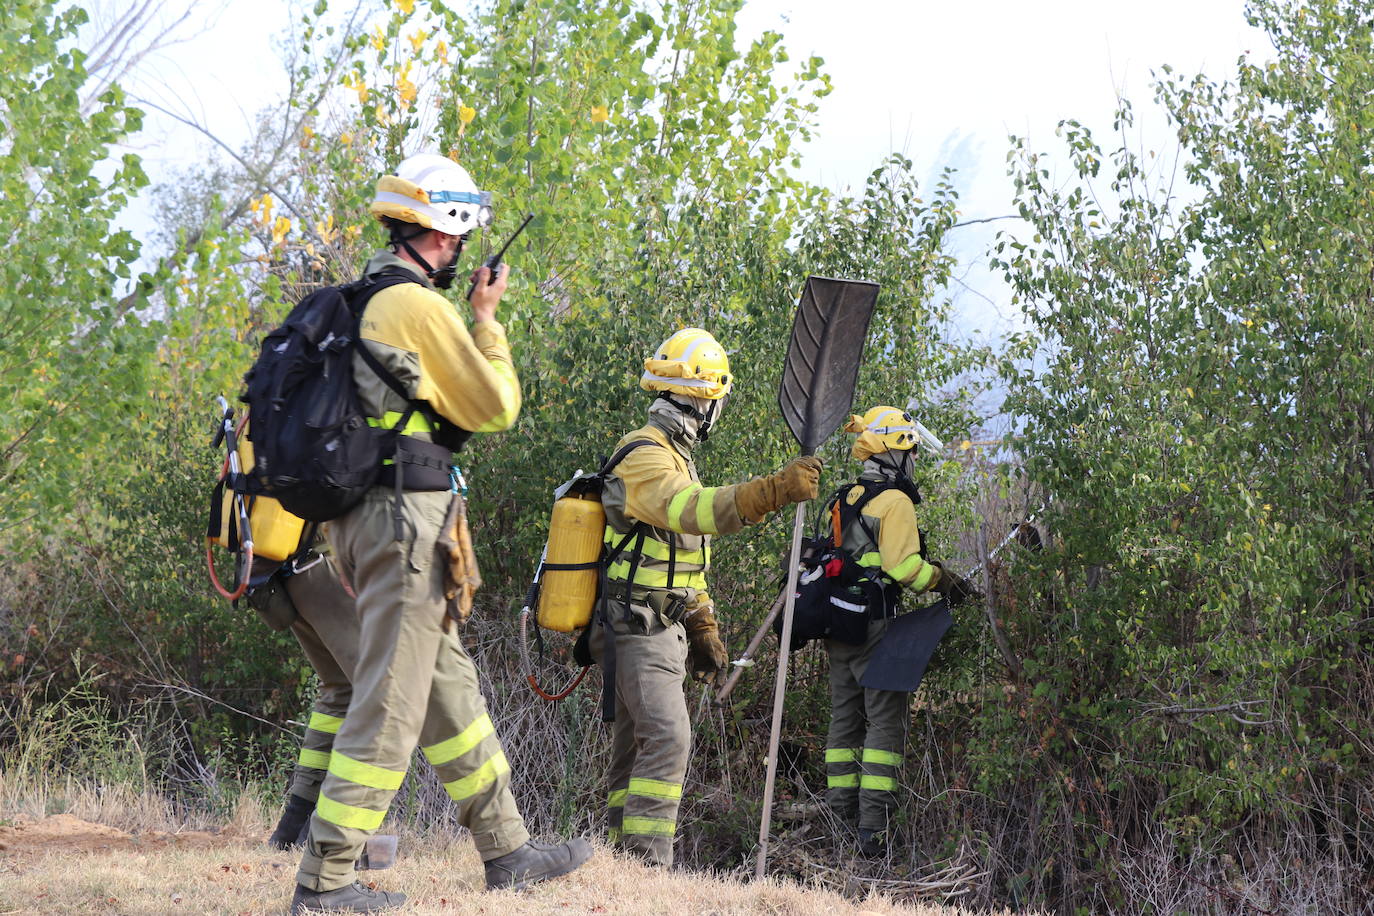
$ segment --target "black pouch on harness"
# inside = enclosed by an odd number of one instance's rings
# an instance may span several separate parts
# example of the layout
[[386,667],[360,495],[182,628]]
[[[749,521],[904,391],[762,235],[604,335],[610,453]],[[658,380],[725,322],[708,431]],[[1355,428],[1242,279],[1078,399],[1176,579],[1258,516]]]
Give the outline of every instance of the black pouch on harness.
[[[840,513],[843,519],[835,517],[839,503],[853,484],[841,488],[823,506],[816,522],[817,536],[804,539],[799,564],[790,650],[796,651],[813,639],[829,639],[856,645],[866,642],[869,621],[896,616],[900,611],[901,587],[878,569],[861,566],[846,549],[835,543],[837,536],[853,519],[863,523],[858,511],[885,486],[866,487],[863,497]],[[781,637],[782,621],[780,616],[774,620],[774,631]]]
[[[861,644],[867,639],[868,621],[891,615],[888,611],[890,605],[895,611],[896,603],[890,589],[841,550],[836,550],[827,538],[805,540],[794,608],[791,650],[796,651],[813,639],[830,639],[851,644]],[[782,622],[780,616],[774,620],[774,632],[781,636]],[[806,557],[809,548],[813,557]]]
[[285,576],[272,575],[263,583],[250,589],[245,596],[247,602],[258,614],[264,623],[273,631],[285,631],[299,618],[299,614],[286,588]]

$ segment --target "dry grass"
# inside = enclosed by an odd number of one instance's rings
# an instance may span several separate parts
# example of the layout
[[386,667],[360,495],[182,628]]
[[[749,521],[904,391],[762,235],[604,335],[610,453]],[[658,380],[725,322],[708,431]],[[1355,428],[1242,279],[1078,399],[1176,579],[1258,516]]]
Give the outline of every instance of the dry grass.
[[[15,914],[236,914],[280,914],[286,910],[294,885],[296,855],[271,851],[259,841],[266,824],[254,819],[248,805],[238,822],[219,833],[215,845],[151,841],[149,836],[87,823],[87,832],[108,841],[103,845],[58,842],[49,836],[43,844],[18,843],[12,827],[0,862],[0,916]],[[402,858],[395,869],[367,874],[389,889],[402,890],[412,897],[405,912],[417,914],[527,914],[691,912],[701,914],[914,914],[918,916],[956,916],[965,911],[941,906],[904,906],[876,895],[858,903],[829,891],[780,882],[746,883],[682,871],[663,872],[600,850],[591,862],[569,877],[523,892],[485,893],[480,862],[470,842],[463,838],[402,836]],[[67,839],[75,839],[79,821],[68,814],[56,819]]]

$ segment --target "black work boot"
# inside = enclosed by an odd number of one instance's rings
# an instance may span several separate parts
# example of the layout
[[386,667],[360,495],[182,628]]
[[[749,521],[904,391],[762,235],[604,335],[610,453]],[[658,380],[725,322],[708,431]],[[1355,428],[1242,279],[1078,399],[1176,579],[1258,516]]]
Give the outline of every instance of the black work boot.
[[268,842],[272,848],[283,851],[302,846],[308,830],[309,820],[316,806],[315,802],[291,793],[288,798],[284,811]]
[[867,828],[858,828],[859,851],[862,856],[873,859],[886,857],[887,852],[887,838],[885,830],[875,830]]
[[529,885],[569,873],[585,862],[592,854],[592,848],[584,838],[574,838],[562,844],[547,844],[531,841],[511,852],[485,863],[485,877],[488,890],[504,888],[522,889]]
[[407,896],[398,892],[386,892],[372,889],[359,882],[329,891],[314,891],[298,884],[292,901],[291,916],[320,912],[334,912],[371,913],[399,907],[405,903]]

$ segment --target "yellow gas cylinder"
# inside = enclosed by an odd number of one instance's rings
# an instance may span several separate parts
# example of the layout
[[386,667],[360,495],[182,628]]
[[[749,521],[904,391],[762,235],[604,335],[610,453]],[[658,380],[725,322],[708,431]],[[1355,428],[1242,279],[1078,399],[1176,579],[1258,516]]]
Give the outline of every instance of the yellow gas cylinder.
[[[249,518],[254,544],[254,556],[280,562],[288,559],[296,553],[306,524],[304,520],[284,509],[278,501],[270,497],[260,495],[249,497]],[[232,504],[233,493],[226,489],[222,508],[220,533],[213,542],[227,549],[229,545],[229,525],[237,521]],[[255,462],[252,447],[245,434],[238,438],[240,467],[251,470]]]
[[585,496],[570,494],[555,501],[551,519],[537,617],[539,626],[561,632],[570,632],[585,626],[590,622],[597,591],[598,570],[594,565],[586,569],[569,570],[549,569],[548,566],[596,564],[601,555],[605,526],[605,515],[600,500],[594,495]]

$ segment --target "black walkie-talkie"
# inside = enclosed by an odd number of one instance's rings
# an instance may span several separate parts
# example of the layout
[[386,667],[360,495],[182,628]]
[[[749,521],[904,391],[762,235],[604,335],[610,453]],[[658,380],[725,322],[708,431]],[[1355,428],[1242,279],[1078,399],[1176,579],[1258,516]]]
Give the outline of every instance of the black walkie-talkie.
[[[495,282],[500,264],[505,253],[510,246],[532,220],[534,216],[532,212],[527,214],[522,222],[512,235],[498,251],[484,262],[484,266],[490,269],[489,285]],[[470,300],[476,286],[476,279],[470,285],[465,298]]]

